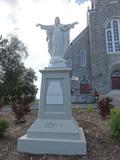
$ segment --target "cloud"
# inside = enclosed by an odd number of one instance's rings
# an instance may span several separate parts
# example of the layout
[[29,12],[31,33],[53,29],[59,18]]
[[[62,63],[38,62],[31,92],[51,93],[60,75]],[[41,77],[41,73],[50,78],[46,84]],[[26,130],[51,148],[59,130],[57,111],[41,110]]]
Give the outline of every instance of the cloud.
[[0,0],[0,17],[4,18],[4,20],[8,21],[10,23],[11,21],[11,24],[16,24],[17,22],[17,14],[16,13],[18,4],[17,0]]
[[90,0],[67,0],[67,1],[72,2],[73,1],[73,2],[78,4],[79,5],[80,5],[85,2]]
[[18,0],[0,0],[0,2],[5,2],[12,6],[16,6],[18,4]]
[[89,0],[75,0],[76,3],[80,5],[80,4],[85,2]]

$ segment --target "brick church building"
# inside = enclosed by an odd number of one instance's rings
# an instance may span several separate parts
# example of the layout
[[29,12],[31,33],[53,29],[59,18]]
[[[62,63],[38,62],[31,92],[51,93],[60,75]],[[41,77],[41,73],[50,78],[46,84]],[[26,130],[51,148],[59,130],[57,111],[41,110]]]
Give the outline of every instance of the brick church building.
[[65,58],[66,58],[68,66],[72,68],[72,78],[73,76],[72,85],[72,93],[74,102],[88,102],[88,103],[92,101],[92,94],[97,91],[97,93],[101,94],[105,94],[112,90],[116,89],[120,89],[120,0],[91,0],[92,8],[88,10],[87,19],[87,26],[71,43],[67,49]]

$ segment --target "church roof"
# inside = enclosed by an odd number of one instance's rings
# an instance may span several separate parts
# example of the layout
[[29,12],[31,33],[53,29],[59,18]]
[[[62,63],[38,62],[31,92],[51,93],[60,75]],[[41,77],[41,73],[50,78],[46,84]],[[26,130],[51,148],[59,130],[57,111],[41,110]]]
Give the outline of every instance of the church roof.
[[87,26],[78,36],[74,39],[66,49],[65,52],[65,57],[64,55],[65,58],[69,57],[72,52],[70,52],[70,51],[74,45],[77,45],[75,44],[80,43],[80,39],[88,32],[89,32],[89,26]]

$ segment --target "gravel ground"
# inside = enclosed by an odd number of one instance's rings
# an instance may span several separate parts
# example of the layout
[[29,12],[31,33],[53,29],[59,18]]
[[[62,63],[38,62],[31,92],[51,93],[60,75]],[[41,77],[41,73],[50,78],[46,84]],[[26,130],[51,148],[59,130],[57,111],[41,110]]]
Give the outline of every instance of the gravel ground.
[[21,136],[26,133],[27,128],[29,128],[29,127],[37,117],[37,111],[33,111],[26,116],[26,118],[27,122],[22,124],[15,124],[14,121],[14,117],[12,113],[10,112],[3,112],[0,116],[7,117],[5,118],[9,120],[10,125],[8,131],[3,139],[0,139],[0,160],[120,160],[120,139],[115,138],[110,136],[109,131],[107,128],[107,126],[109,118],[105,119],[107,120],[102,120],[99,114],[97,109],[90,113],[86,110],[81,110],[78,108],[74,108],[73,111],[73,115],[74,117],[77,121],[80,127],[83,127],[85,134],[87,142],[88,152],[87,156],[64,156],[58,155],[41,155],[37,156],[29,154],[22,154],[17,152],[16,149],[17,139]]

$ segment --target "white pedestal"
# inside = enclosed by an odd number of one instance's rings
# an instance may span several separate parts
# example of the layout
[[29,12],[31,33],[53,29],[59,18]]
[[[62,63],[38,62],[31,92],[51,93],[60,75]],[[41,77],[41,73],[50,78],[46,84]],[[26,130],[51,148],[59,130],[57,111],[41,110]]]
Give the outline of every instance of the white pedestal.
[[38,115],[38,118],[27,131],[27,134],[18,139],[17,151],[22,152],[37,154],[54,154],[75,155],[86,155],[87,151],[86,141],[85,138],[84,134],[83,129],[78,127],[77,122],[73,119],[71,111],[71,97],[70,90],[71,92],[70,77],[70,72],[71,70],[67,68],[47,68],[43,70],[41,70],[42,76],[41,90],[40,103],[40,107]]

